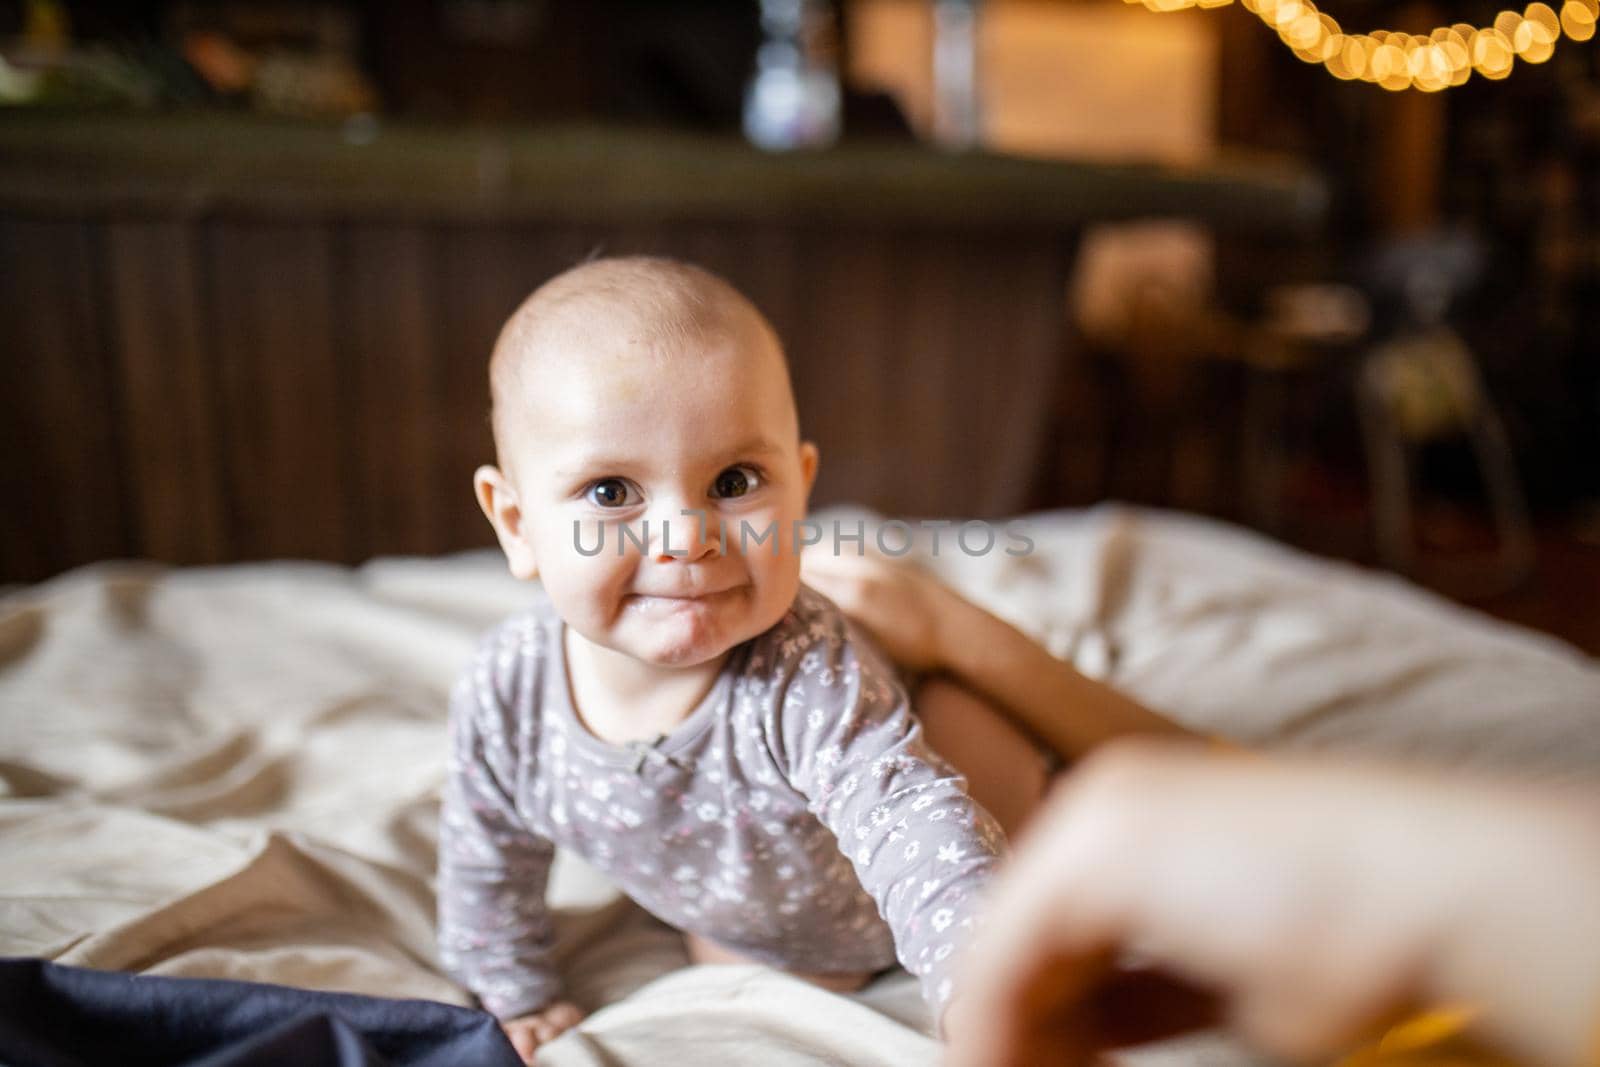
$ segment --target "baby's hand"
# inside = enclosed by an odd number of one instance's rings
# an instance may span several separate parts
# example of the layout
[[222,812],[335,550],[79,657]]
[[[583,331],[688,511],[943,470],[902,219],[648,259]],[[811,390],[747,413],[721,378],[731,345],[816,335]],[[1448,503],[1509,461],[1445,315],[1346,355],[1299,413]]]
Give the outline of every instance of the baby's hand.
[[532,1064],[537,1047],[553,1040],[562,1033],[578,1024],[584,1017],[583,1011],[572,1003],[565,1001],[556,1001],[534,1013],[502,1021],[502,1026],[516,1051],[526,1063]]

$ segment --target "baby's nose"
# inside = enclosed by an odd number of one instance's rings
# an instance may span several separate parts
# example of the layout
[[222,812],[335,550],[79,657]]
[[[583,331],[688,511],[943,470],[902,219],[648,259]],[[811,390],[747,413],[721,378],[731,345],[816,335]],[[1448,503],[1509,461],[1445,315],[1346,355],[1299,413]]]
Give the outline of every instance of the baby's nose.
[[683,513],[676,517],[663,520],[655,557],[658,562],[679,561],[694,562],[717,555],[720,550],[719,532],[714,522],[708,519],[704,512],[693,509],[683,509]]

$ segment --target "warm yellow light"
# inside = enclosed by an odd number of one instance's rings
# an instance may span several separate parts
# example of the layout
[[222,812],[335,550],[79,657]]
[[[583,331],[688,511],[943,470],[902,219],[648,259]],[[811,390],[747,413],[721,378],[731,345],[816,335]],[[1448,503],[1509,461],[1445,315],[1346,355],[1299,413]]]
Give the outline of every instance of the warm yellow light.
[[1325,31],[1323,25],[1316,14],[1307,12],[1288,25],[1284,31],[1285,40],[1292,48],[1302,51],[1308,50],[1318,45]]
[[1369,46],[1370,39],[1365,34],[1346,37],[1341,54],[1341,65],[1350,79],[1363,78],[1368,66]]
[[1391,34],[1388,39],[1375,50],[1370,66],[1374,79],[1382,88],[1393,91],[1397,91],[1410,87],[1412,80],[1406,55],[1403,48],[1394,42],[1399,35]]
[[1306,12],[1305,4],[1300,0],[1268,0],[1263,4],[1260,15],[1270,27],[1281,31],[1289,24]]
[[1443,45],[1434,43],[1418,48],[1412,70],[1416,86],[1424,91],[1433,92],[1443,90],[1451,85],[1454,73],[1450,59]]
[[1595,35],[1596,22],[1595,17],[1580,0],[1567,0],[1562,9],[1561,16],[1562,28],[1567,37],[1575,41],[1587,41]]
[[[1529,16],[1519,23],[1512,38],[1513,47],[1519,58],[1531,63],[1541,63],[1549,59],[1554,50],[1554,42],[1559,32],[1559,24],[1553,12],[1544,3],[1529,4]],[[1549,25],[1543,19],[1547,13],[1550,20]],[[1554,23],[1555,29],[1549,27]]]
[[1476,72],[1493,81],[1508,77],[1514,67],[1515,56],[1509,44],[1498,31],[1492,29],[1485,32],[1487,43],[1483,58],[1474,64]]
[[1340,35],[1336,42],[1337,47],[1333,51],[1324,61],[1325,68],[1332,75],[1340,80],[1352,80],[1356,75],[1351,71],[1349,63],[1346,57],[1349,51],[1351,43],[1350,39]]
[[1525,7],[1524,16],[1526,22],[1537,27],[1536,38],[1553,43],[1560,35],[1560,23],[1556,12],[1547,4],[1540,0],[1536,0]]
[[[1436,28],[1426,36],[1376,29],[1364,34],[1346,34],[1336,19],[1318,9],[1314,0],[1240,0],[1244,7],[1276,31],[1283,42],[1303,62],[1320,64],[1337,79],[1370,81],[1392,91],[1414,88],[1430,93],[1466,83],[1474,72],[1494,81],[1509,76],[1518,58],[1533,64],[1550,59],[1561,36],[1580,41],[1593,39],[1600,28],[1600,0],[1563,0],[1559,15],[1545,0],[1532,0],[1520,14],[1511,10],[1499,11],[1490,27],[1476,27],[1465,22]],[[1234,0],[1125,0],[1144,3],[1150,10],[1171,11],[1195,6],[1208,7],[1224,6]]]
[[1469,48],[1474,67],[1479,74],[1492,80],[1498,80],[1508,76],[1514,66],[1514,55],[1510,42],[1499,29],[1493,27],[1475,31]]
[[1472,67],[1466,43],[1458,31],[1452,28],[1446,31],[1448,36],[1437,45],[1443,52],[1449,71],[1448,84],[1453,87],[1462,85],[1471,77]]
[[1542,63],[1550,59],[1554,52],[1554,46],[1552,42],[1535,39],[1525,50],[1519,51],[1518,58],[1532,64]]
[[1344,35],[1338,22],[1331,16],[1324,13],[1319,16],[1322,32],[1318,43],[1314,49],[1316,61],[1325,63],[1335,55],[1339,54],[1343,47]]

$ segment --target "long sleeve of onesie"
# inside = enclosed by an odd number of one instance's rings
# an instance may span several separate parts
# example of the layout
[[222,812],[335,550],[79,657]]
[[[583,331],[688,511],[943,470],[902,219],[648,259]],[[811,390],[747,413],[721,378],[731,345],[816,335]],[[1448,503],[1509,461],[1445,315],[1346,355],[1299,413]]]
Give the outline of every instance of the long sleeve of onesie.
[[964,780],[927,746],[903,689],[876,650],[852,636],[836,614],[813,622],[806,650],[794,657],[775,725],[774,754],[792,785],[807,798],[809,809],[833,834],[893,933],[897,958],[922,981],[924,996],[937,1017],[941,1015],[954,987],[950,973],[958,945],[976,923],[979,891],[994,869],[1003,835],[991,817],[967,794]]
[[440,952],[445,969],[477,996],[488,1011],[500,1018],[511,1018],[537,1010],[557,998],[561,990],[559,976],[548,958],[554,931],[544,897],[555,846],[530,830],[515,808],[517,772],[510,740],[516,736],[505,688],[515,681],[497,677],[506,662],[488,642],[452,691],[450,705],[450,762],[440,817],[438,883]]

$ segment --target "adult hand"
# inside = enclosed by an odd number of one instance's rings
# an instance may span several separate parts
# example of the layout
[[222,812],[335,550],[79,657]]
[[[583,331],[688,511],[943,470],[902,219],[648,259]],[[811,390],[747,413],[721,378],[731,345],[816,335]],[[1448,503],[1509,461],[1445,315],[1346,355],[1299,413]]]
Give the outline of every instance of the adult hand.
[[913,671],[930,671],[947,666],[946,633],[950,620],[968,606],[930,573],[915,565],[872,555],[837,555],[812,548],[801,556],[802,581],[834,601],[852,620],[861,625],[898,666]]
[[1090,757],[1058,790],[999,879],[948,1018],[951,1066],[1085,1064],[1101,1050],[1140,1036],[1108,1025],[1107,1000],[1129,958],[1214,995],[1243,1038],[1273,1054],[1295,1060],[1325,1059],[1358,1044],[1386,1023],[1423,1006],[1470,1004],[1481,1009],[1479,1034],[1530,1060],[1552,1064],[1585,1063],[1600,1001],[1600,815],[1591,796],[1437,779],[1414,773],[1205,753],[1194,746],[1119,741]]

